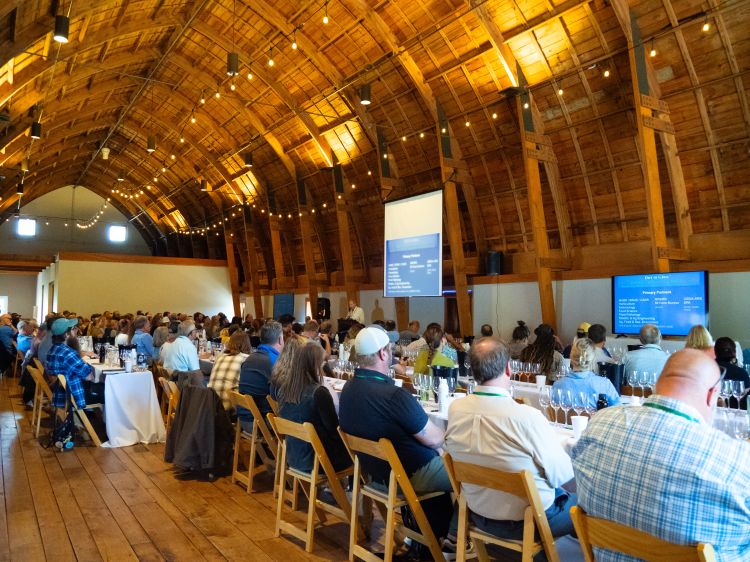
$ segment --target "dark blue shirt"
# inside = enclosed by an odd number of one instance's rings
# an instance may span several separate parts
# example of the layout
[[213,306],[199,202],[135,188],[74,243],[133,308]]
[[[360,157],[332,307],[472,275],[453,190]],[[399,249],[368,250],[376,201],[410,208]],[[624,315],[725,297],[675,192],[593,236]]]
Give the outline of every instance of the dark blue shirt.
[[[424,428],[428,421],[428,416],[415,398],[407,390],[395,386],[393,380],[378,372],[367,369],[356,369],[354,378],[345,385],[340,396],[339,411],[339,423],[343,431],[352,435],[372,440],[377,440],[384,437],[391,441],[409,477],[439,454],[435,450],[421,444],[414,436]],[[390,469],[386,462],[363,455],[361,458],[363,470],[378,482],[387,483]]]
[[[269,345],[263,344],[258,347],[257,351],[249,355],[241,367],[238,388],[239,393],[251,395],[254,399],[260,411],[263,416],[272,411],[266,398],[270,393],[270,383],[273,367],[279,355],[279,351]],[[243,408],[237,408],[238,419],[251,423],[253,419],[251,412]]]

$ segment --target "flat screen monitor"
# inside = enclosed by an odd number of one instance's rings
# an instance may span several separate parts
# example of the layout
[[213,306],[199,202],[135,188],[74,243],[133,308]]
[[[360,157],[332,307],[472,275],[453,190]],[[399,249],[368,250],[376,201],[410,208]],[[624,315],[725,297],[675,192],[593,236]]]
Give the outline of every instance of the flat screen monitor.
[[640,275],[612,276],[612,330],[614,334],[638,335],[642,325],[648,323],[657,325],[664,336],[686,336],[693,325],[700,324],[708,327],[709,313],[708,274],[705,270],[691,272],[659,273]]

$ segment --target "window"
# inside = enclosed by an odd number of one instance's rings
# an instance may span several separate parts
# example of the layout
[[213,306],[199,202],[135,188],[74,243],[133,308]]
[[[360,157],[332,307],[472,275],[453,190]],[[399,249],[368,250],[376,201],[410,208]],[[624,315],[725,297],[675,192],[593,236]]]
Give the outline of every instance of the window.
[[18,219],[17,224],[17,235],[27,237],[32,237],[36,235],[36,219]]
[[125,242],[127,238],[127,229],[125,226],[115,225],[111,225],[108,229],[108,238],[110,242]]

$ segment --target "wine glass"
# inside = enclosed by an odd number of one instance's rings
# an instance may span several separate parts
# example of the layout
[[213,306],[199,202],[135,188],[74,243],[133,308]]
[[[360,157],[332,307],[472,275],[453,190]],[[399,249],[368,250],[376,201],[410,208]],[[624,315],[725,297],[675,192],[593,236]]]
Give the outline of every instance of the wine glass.
[[[440,377],[436,375],[433,375],[431,381],[431,388],[434,393],[434,398],[437,403],[437,398],[439,390],[440,381]],[[431,375],[425,375],[429,377]]]
[[732,395],[737,401],[737,410],[739,415],[740,409],[740,401],[743,395],[745,390],[744,385],[744,381],[740,381],[734,380],[736,381],[731,381],[732,387]]
[[638,375],[637,371],[633,370],[630,374],[627,375],[627,380],[628,384],[631,388],[631,396],[635,396],[635,389],[638,384]]
[[565,426],[569,425],[569,412],[573,407],[574,403],[572,394],[570,390],[562,391],[561,407],[564,413],[564,424]]
[[730,408],[729,398],[732,396],[733,388],[732,381],[725,380],[722,383],[720,391],[720,397],[722,398],[724,407],[726,408]]
[[452,397],[455,391],[457,381],[455,377],[447,377],[447,382],[449,393]]
[[581,415],[585,409],[586,403],[586,394],[583,392],[576,392],[573,397],[573,409],[577,417]]
[[540,393],[539,398],[539,403],[545,416],[549,419],[549,407],[551,403],[551,386],[545,386]]
[[465,376],[471,378],[471,371],[470,358],[469,353],[466,353],[465,356],[463,366],[464,366],[464,370]]
[[733,436],[737,439],[746,440],[750,435],[750,417],[743,412],[739,411],[734,417],[733,430]]
[[561,407],[562,398],[560,389],[552,389],[552,391],[550,394],[550,405],[553,409],[555,413],[554,425],[558,427],[558,411]]

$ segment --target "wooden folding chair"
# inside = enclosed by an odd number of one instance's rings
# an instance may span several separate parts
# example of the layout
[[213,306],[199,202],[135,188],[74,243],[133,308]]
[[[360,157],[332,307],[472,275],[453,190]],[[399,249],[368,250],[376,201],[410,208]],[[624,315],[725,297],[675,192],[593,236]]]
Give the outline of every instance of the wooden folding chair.
[[180,393],[177,384],[162,377],[159,378],[159,383],[162,389],[162,414],[165,420],[166,431],[168,435],[176,414],[176,409],[179,402]]
[[[82,424],[92,440],[97,447],[101,447],[102,443],[90,422],[84,409],[79,408],[71,392],[70,398],[74,413]],[[67,381],[65,376],[59,373],[57,377],[63,389],[67,390]],[[85,407],[89,409],[96,408],[102,408],[102,404],[92,404]]]
[[[485,544],[490,543],[521,553],[523,562],[531,562],[537,553],[544,549],[548,562],[560,562],[560,560],[543,506],[531,471],[522,471],[517,473],[505,472],[493,468],[457,461],[446,453],[443,460],[458,500],[459,514],[457,545],[466,544],[467,534],[474,540],[480,561],[485,562],[489,560]],[[462,484],[470,484],[504,492],[525,499],[529,504],[524,513],[523,540],[501,539],[469,525],[467,501],[462,488]],[[464,562],[466,555],[464,548],[458,548],[456,562]],[[535,541],[535,528],[538,532],[542,542]]]
[[43,374],[43,366],[41,371],[36,367],[28,365],[27,368],[35,383],[35,388],[33,402],[31,423],[34,436],[37,438],[40,430],[41,417],[43,406],[43,398],[45,395],[51,404],[53,396],[52,391]]
[[279,415],[279,408],[278,403],[270,394],[266,396],[267,401],[274,415],[274,416],[278,417]]
[[[245,485],[248,493],[253,493],[253,483],[255,476],[266,470],[276,475],[276,467],[277,441],[261,414],[252,396],[232,391],[229,397],[236,412],[238,407],[248,409],[254,417],[250,434],[242,430],[239,417],[236,424],[233,465],[232,474],[232,483],[239,482]],[[242,443],[250,443],[250,451],[247,474],[238,470],[240,449]],[[258,456],[261,460],[260,464],[256,464]],[[264,449],[264,444],[268,447],[268,451]],[[274,475],[274,487],[277,479]]]
[[19,376],[18,369],[19,365],[23,363],[24,356],[18,349],[16,340],[11,340],[13,351],[14,356],[13,363],[13,369],[11,375],[14,377]]
[[669,562],[677,560],[681,562],[715,562],[716,558],[713,546],[707,543],[700,543],[696,545],[678,545],[663,540],[642,531],[611,521],[590,516],[578,506],[574,506],[571,510],[571,515],[586,562],[595,562],[593,547],[601,548],[620,553],[650,562]]
[[[284,502],[284,494],[278,494],[275,536],[280,536],[282,531],[302,540],[305,544],[305,552],[312,552],[314,548],[315,517],[317,512],[321,524],[325,523],[325,512],[333,515],[348,524],[351,517],[351,505],[341,484],[341,480],[353,474],[353,466],[336,473],[314,426],[310,422],[301,424],[268,414],[269,418],[279,437],[281,454],[277,464],[278,482],[285,482],[289,476],[304,488],[303,483],[308,485],[308,508],[306,529],[302,530],[289,521],[283,520]],[[312,471],[308,474],[287,465],[287,436],[306,442],[312,447],[315,455]],[[317,499],[317,488],[326,483],[338,505],[332,505]]]
[[[339,429],[341,437],[354,459],[354,479],[351,505],[358,505],[360,496],[374,500],[376,504],[385,506],[385,526],[384,543],[385,551],[382,558],[358,544],[359,515],[357,509],[351,509],[351,519],[349,549],[349,561],[357,557],[369,562],[392,562],[395,543],[394,534],[397,528],[404,535],[426,546],[435,560],[444,560],[441,548],[422,508],[420,502],[440,495],[445,492],[432,492],[418,496],[414,490],[406,472],[390,440],[382,438],[377,442],[348,434]],[[390,467],[389,482],[385,491],[371,484],[362,484],[362,474],[360,454],[368,455],[388,463]],[[404,505],[408,505],[418,525],[420,533],[404,526],[396,510]]]

